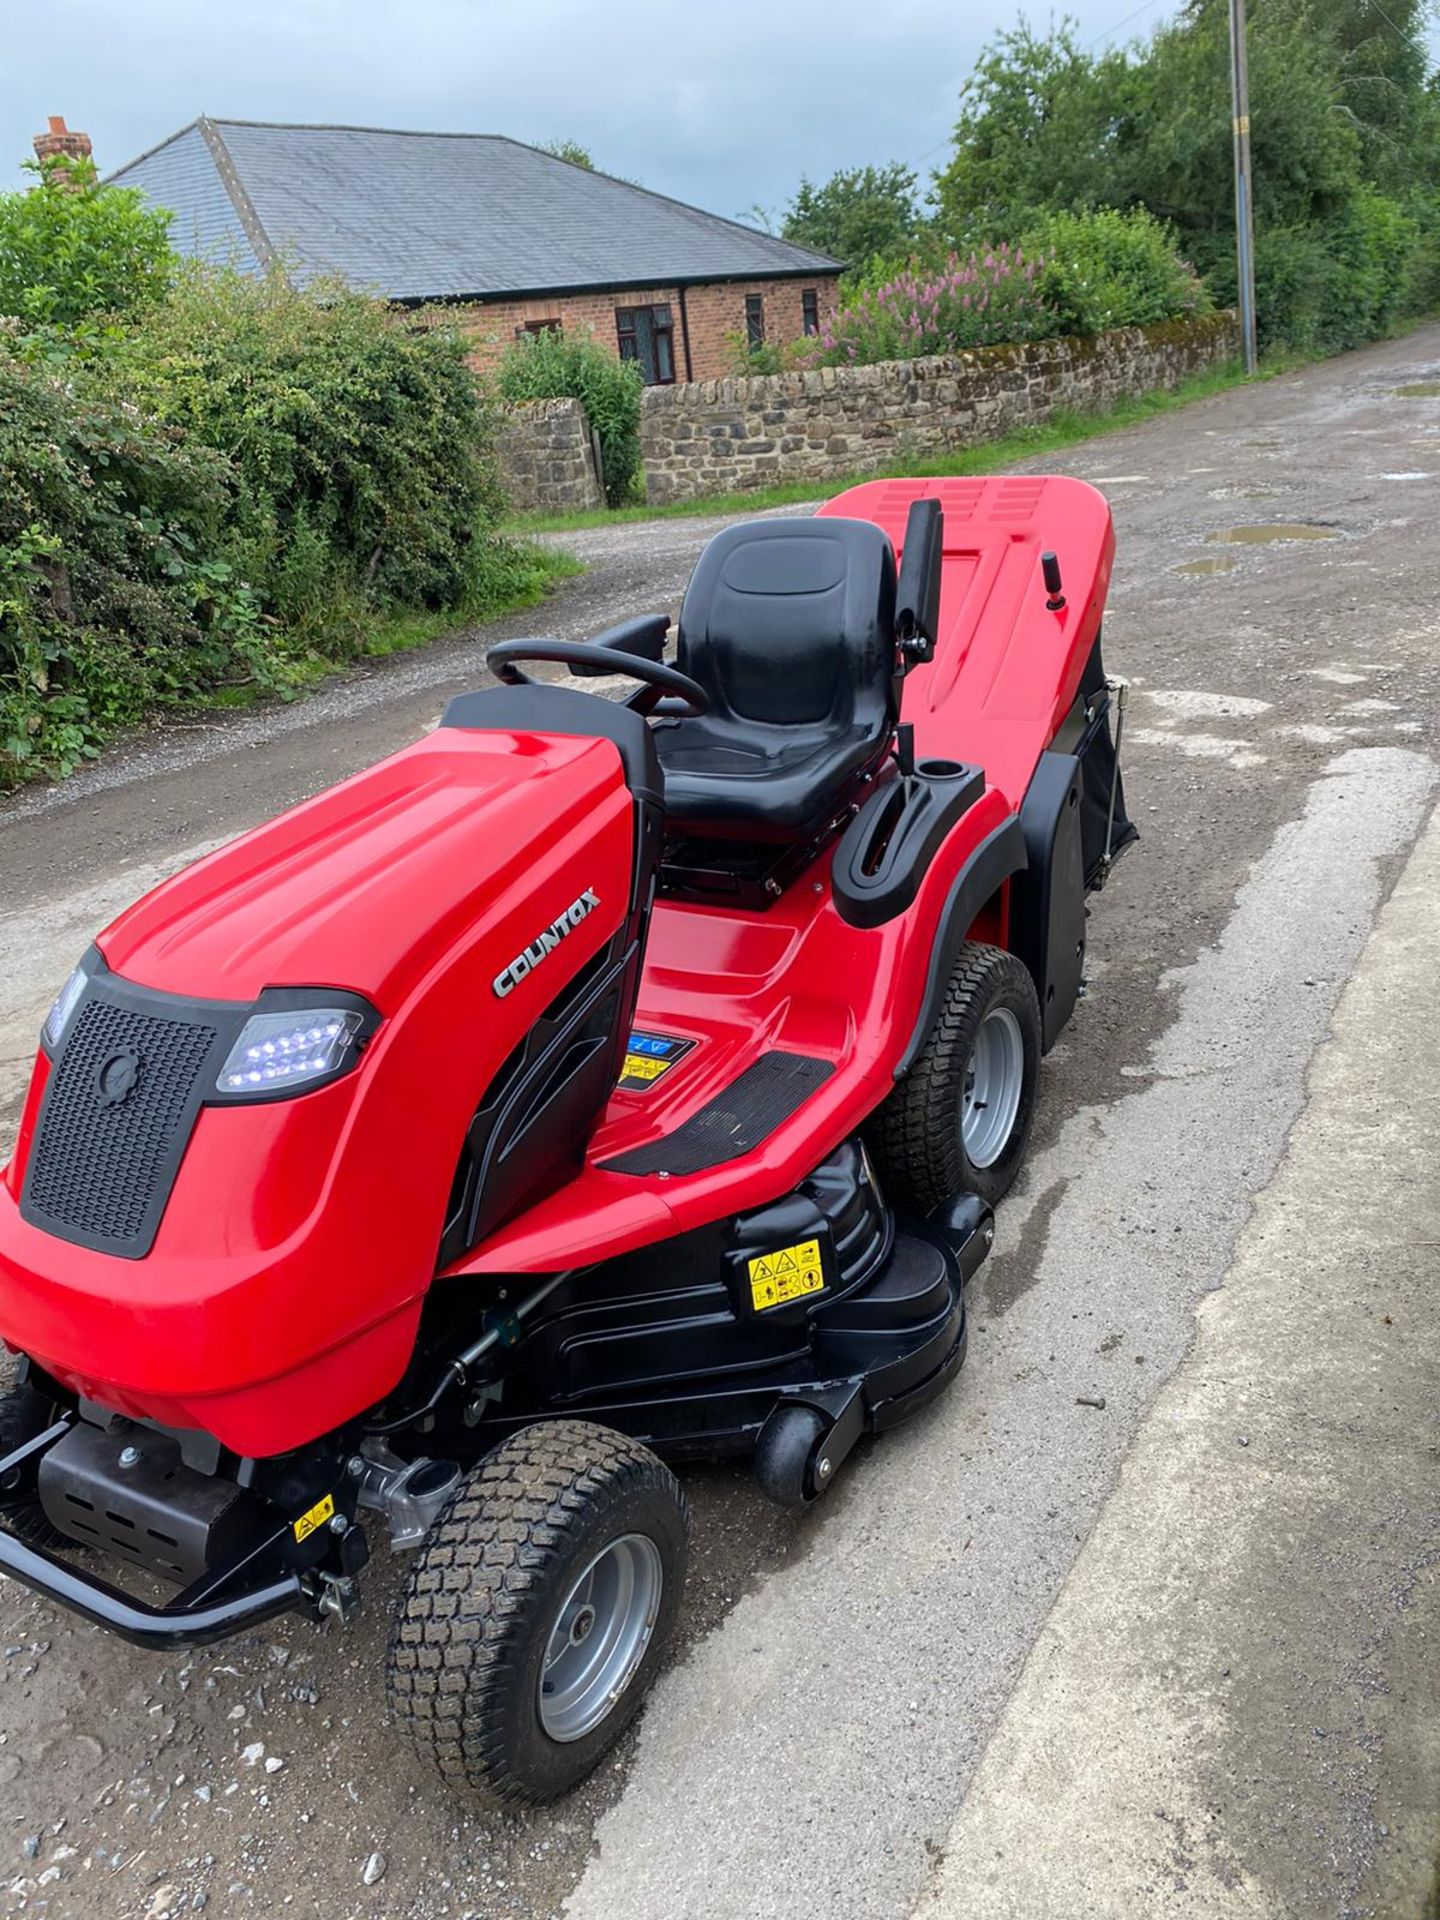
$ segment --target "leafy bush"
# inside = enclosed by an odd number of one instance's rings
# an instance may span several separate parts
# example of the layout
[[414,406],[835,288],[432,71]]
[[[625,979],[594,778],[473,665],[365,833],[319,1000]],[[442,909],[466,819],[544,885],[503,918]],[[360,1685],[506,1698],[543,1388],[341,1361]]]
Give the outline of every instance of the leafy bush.
[[132,316],[164,297],[176,264],[168,236],[171,215],[147,205],[138,191],[100,185],[91,162],[57,157],[43,165],[33,160],[23,164],[38,180],[30,189],[0,195],[0,314],[17,317],[35,327],[74,326],[97,315]]
[[64,772],[89,753],[103,729],[134,720],[149,708],[241,675],[275,687],[285,682],[285,665],[251,593],[217,549],[235,488],[224,460],[145,420],[133,405],[80,392],[47,369],[28,364],[0,342],[0,786],[31,771]]
[[1058,333],[1088,335],[1125,325],[1145,325],[1206,310],[1209,300],[1194,268],[1179,256],[1172,233],[1146,210],[1139,208],[1124,212],[1108,208],[1089,213],[1055,213],[1036,223],[1022,238],[1026,254],[1046,260],[1036,283],[1037,291],[1054,316]]
[[591,425],[599,437],[607,501],[612,506],[624,505],[640,466],[640,411],[643,377],[637,364],[620,360],[591,335],[550,329],[517,339],[507,347],[497,370],[497,390],[509,402],[572,396],[581,400]]
[[196,269],[185,273],[171,298],[132,333],[103,372],[120,378],[148,414],[228,457],[238,480],[227,530],[230,548],[269,610],[302,631],[323,632],[347,608],[440,607],[463,604],[474,587],[476,530],[498,516],[501,504],[490,457],[492,424],[457,330],[432,318],[397,315],[380,302],[335,285],[296,291],[277,275],[263,281]]

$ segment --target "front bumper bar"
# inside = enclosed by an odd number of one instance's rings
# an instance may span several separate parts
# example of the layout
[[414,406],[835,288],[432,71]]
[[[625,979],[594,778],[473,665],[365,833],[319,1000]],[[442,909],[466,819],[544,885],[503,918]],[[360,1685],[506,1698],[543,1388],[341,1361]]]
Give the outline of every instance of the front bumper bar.
[[[120,1589],[77,1568],[56,1554],[31,1546],[6,1529],[0,1517],[0,1574],[17,1580],[41,1596],[136,1645],[162,1652],[208,1645],[236,1633],[257,1627],[286,1612],[315,1604],[312,1576],[288,1570],[245,1584],[246,1569],[263,1563],[276,1541],[262,1540],[239,1564],[218,1574],[207,1574],[165,1604],[156,1607],[137,1600]],[[29,1478],[37,1459],[69,1430],[71,1422],[64,1418],[0,1461],[0,1486]]]
[[39,1595],[138,1646],[162,1652],[209,1645],[228,1636],[258,1627],[286,1612],[308,1605],[310,1597],[302,1575],[288,1572],[222,1599],[205,1598],[193,1587],[161,1607],[137,1601],[115,1587],[25,1543],[0,1527],[0,1573],[26,1585]]

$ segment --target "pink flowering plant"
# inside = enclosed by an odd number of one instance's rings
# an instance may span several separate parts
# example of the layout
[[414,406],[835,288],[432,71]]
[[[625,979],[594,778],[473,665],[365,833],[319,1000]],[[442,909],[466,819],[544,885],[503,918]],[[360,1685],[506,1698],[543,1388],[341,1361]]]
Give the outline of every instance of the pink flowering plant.
[[1177,254],[1171,232],[1142,209],[1125,213],[1105,209],[1085,214],[1052,216],[1014,245],[1004,242],[963,255],[953,252],[936,262],[913,260],[899,270],[853,284],[832,327],[821,336],[811,364],[866,364],[1150,323],[1203,311],[1209,302],[1195,270]]
[[889,279],[856,288],[820,341],[817,359],[828,364],[861,364],[955,352],[966,348],[1039,339],[1056,333],[1055,319],[1036,284],[1048,263],[1048,255],[1004,243],[964,256],[951,252],[932,270],[913,262]]

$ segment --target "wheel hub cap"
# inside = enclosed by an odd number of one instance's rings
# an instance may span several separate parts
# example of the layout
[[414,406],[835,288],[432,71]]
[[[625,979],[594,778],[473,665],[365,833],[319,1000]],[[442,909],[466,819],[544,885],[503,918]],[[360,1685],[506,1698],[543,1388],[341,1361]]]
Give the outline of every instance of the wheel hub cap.
[[1000,1158],[1011,1136],[1018,1115],[1024,1079],[1024,1045],[1018,1018],[1008,1007],[993,1008],[982,1021],[966,1071],[962,1104],[962,1138],[968,1161],[978,1169],[988,1168]]
[[653,1635],[663,1589],[663,1570],[658,1547],[644,1535],[630,1534],[610,1542],[583,1570],[561,1604],[546,1646],[539,1688],[538,1709],[542,1729],[554,1741],[566,1743],[581,1739],[603,1721],[633,1679]]

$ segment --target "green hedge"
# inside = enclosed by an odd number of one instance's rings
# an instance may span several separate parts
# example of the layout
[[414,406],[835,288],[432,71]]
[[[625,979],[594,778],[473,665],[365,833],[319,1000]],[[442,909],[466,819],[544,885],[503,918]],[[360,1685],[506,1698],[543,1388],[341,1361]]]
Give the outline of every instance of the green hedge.
[[456,329],[397,315],[380,303],[334,284],[297,292],[280,279],[190,271],[167,302],[131,333],[111,365],[147,412],[228,457],[240,481],[229,531],[233,547],[268,607],[289,623],[310,629],[334,621],[337,607],[446,606],[463,602],[476,584],[476,529],[499,516],[502,504],[492,460],[493,422]]
[[497,369],[497,388],[505,400],[516,402],[569,396],[579,398],[600,441],[607,502],[613,507],[626,503],[640,468],[640,417],[643,377],[636,363],[621,361],[590,334],[566,333],[557,328],[522,337],[508,346]]
[[237,673],[276,686],[286,677],[256,597],[223,554],[223,529],[235,506],[235,480],[225,460],[147,419],[133,404],[85,392],[47,367],[31,365],[0,343],[0,786],[33,771],[63,772],[94,750],[98,736],[167,700],[182,698]]
[[281,282],[193,271],[181,274],[170,296],[128,324],[11,331],[0,339],[0,787],[34,773],[64,773],[113,729],[166,705],[241,682],[281,693],[367,648],[376,620],[433,609],[467,616],[536,595],[534,555],[494,534],[503,506],[493,467],[494,407],[468,366],[463,338],[437,316],[398,315],[381,303],[333,286],[298,293]]

